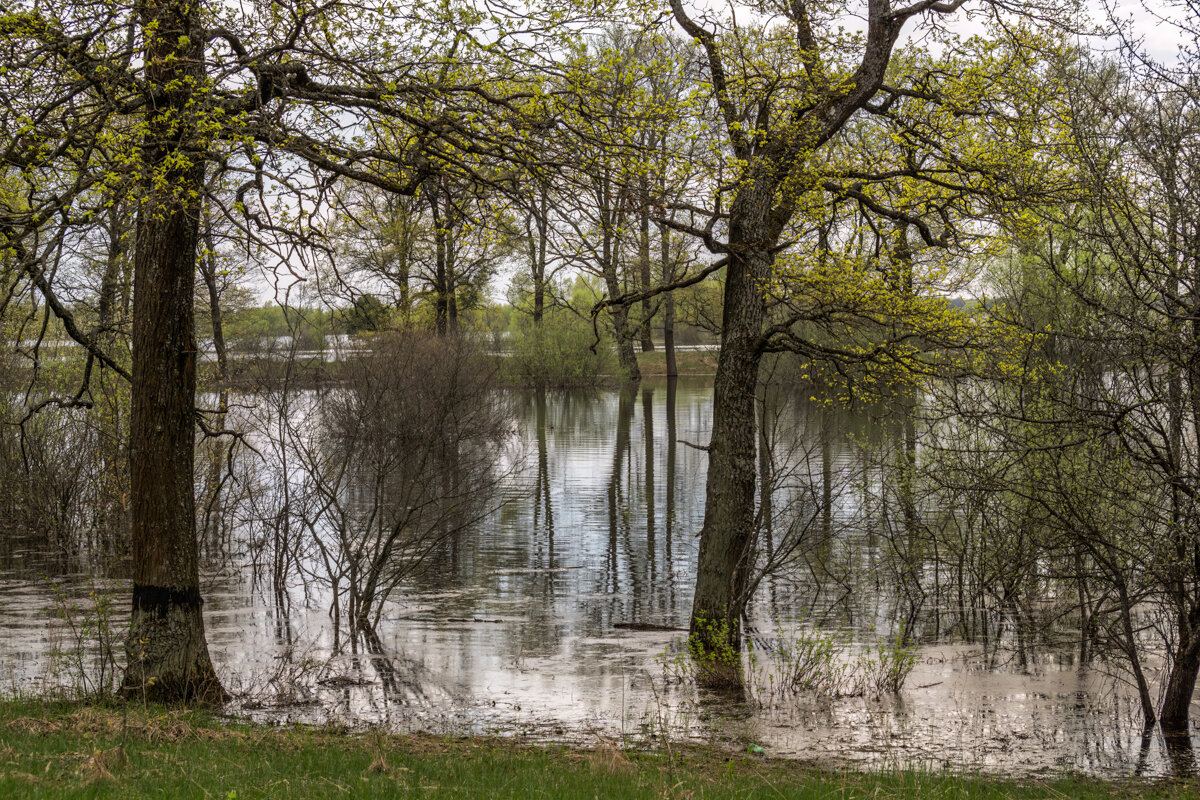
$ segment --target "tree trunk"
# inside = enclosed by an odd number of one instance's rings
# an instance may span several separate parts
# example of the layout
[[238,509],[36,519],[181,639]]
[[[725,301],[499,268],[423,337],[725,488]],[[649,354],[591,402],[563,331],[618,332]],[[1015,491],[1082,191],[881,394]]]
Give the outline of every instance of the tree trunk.
[[447,278],[447,232],[444,226],[449,224],[443,220],[440,204],[439,191],[436,183],[430,183],[433,187],[430,198],[435,245],[434,281],[435,307],[435,330],[439,336],[447,336],[449,321],[449,300]]
[[[674,292],[666,292],[663,299],[663,341],[665,354],[666,376],[670,378],[678,377],[674,335],[675,315]],[[674,266],[670,256],[670,241],[668,229],[665,224],[659,224],[661,271],[662,280],[664,285],[669,285],[674,279]]]
[[[645,293],[651,287],[649,216],[649,191],[647,178],[643,175],[639,180],[641,203],[639,217],[639,289]],[[641,302],[641,312],[640,341],[642,352],[650,352],[654,350],[651,325],[652,319],[651,301],[644,298]]]
[[[605,170],[594,182],[601,233],[601,246],[599,271],[604,280],[609,297],[615,298],[624,294],[617,262],[617,231],[620,221],[621,213],[611,178]],[[639,365],[633,347],[633,336],[628,327],[628,305],[619,305],[610,306],[610,313],[613,321],[619,364],[626,380],[631,383],[639,382],[641,378]]]
[[223,415],[228,409],[228,363],[227,350],[223,332],[223,316],[217,279],[217,265],[214,241],[210,223],[206,218],[204,233],[205,257],[201,263],[201,274],[207,290],[214,351],[216,360],[216,379],[219,396],[218,408]]
[[[697,580],[691,622],[692,645],[702,653],[740,652],[740,618],[747,599],[744,595],[751,564],[746,563],[755,537],[756,430],[755,403],[765,305],[758,288],[770,269],[771,255],[753,242],[765,241],[763,236],[747,236],[735,226],[731,231],[730,258],[725,286],[721,345],[714,387],[713,430],[710,443],[705,512],[700,538]],[[717,670],[710,683],[740,682],[740,675],[726,674],[728,670]]]
[[[620,367],[628,381],[635,383],[641,380],[639,365],[633,347],[633,338],[628,328],[628,307],[620,304],[609,307],[614,327]],[[608,292],[610,297],[617,297],[623,294],[618,275],[611,233],[605,229],[602,242],[602,261],[601,268]]]
[[445,271],[446,301],[448,330],[451,335],[457,335],[458,331],[457,282],[456,258],[457,254],[455,236],[451,231],[447,231],[446,238],[446,267]]
[[127,231],[127,224],[121,215],[129,210],[120,202],[113,202],[110,208],[106,232],[109,238],[108,252],[98,300],[97,343],[113,356],[111,349],[116,340],[117,312],[119,289],[127,278],[126,254],[126,243],[124,237]]
[[545,306],[547,237],[548,229],[548,193],[544,184],[541,183],[534,213],[534,221],[537,233],[536,241],[530,243],[534,299],[533,318],[535,325],[542,321]]
[[[125,499],[128,495],[128,437],[126,412],[128,400],[127,387],[124,379],[102,368],[92,387],[92,393],[99,412],[96,416],[100,435],[101,482],[102,488],[96,510],[97,516],[95,524],[96,546],[104,552],[116,552],[127,545],[128,515]],[[120,350],[125,350],[128,344],[118,335],[127,319],[127,309],[121,299],[122,295],[128,294],[129,266],[126,235],[129,227],[126,216],[129,210],[124,202],[113,202],[110,207],[105,231],[108,237],[108,250],[99,295],[95,341],[104,352],[114,359],[121,360]]]
[[[640,369],[633,347],[633,338],[630,333],[628,323],[628,312],[625,306],[616,305],[611,307],[611,311],[617,343],[619,365],[627,381],[634,384],[641,380]],[[620,292],[620,286],[614,278],[608,281],[610,296],[618,296]],[[610,276],[606,270],[606,279]]]
[[133,581],[131,625],[126,644],[127,666],[123,689],[128,694],[156,701],[222,701],[226,696],[212,666],[204,634],[199,583],[193,485],[194,453],[194,404],[196,353],[193,326],[195,267],[205,166],[184,152],[196,111],[189,107],[203,76],[203,38],[194,5],[180,0],[162,0],[142,7],[141,22],[146,38],[147,81],[160,91],[156,112],[149,117],[143,159],[147,192],[139,214],[134,274],[131,448],[132,564]]
[[1170,673],[1168,677],[1159,719],[1160,725],[1165,735],[1187,735],[1189,727],[1190,708],[1200,668],[1200,639],[1196,638],[1190,621],[1186,619],[1180,620],[1179,640]]

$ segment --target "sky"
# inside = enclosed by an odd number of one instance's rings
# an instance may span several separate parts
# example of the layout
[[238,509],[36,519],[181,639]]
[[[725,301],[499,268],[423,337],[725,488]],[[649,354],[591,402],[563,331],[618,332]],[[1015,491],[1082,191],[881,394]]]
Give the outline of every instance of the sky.
[[[1181,27],[1172,24],[1171,20],[1183,21],[1186,12],[1183,0],[1085,0],[1088,20],[1093,26],[1111,18],[1126,23],[1125,29],[1140,41],[1141,49],[1155,60],[1170,63],[1176,59],[1186,34]],[[1122,42],[1118,37],[1089,36],[1081,38],[1081,44],[1093,50],[1116,50]],[[504,301],[511,277],[511,267],[500,270],[489,293],[493,300]],[[717,13],[719,9],[728,8],[728,0],[685,0],[685,6],[693,10],[698,19],[706,8]],[[959,12],[952,27],[960,34],[969,34],[982,29],[982,24],[965,19],[966,15]],[[261,299],[267,299],[273,295],[279,295],[280,286],[271,287],[272,275],[264,275],[258,293]],[[967,8],[982,5],[978,0],[967,3]],[[743,9],[738,16],[744,22],[747,16]],[[285,273],[281,273],[285,284],[290,282]],[[1077,19],[1078,23],[1085,24],[1085,19]]]
[[[1116,19],[1130,23],[1131,29],[1142,39],[1145,51],[1156,60],[1167,62],[1173,61],[1178,55],[1179,47],[1184,37],[1182,30],[1167,20],[1176,19],[1182,21],[1184,13],[1180,4],[1170,4],[1157,0],[1108,0]],[[1092,17],[1102,20],[1106,15],[1104,4],[1101,0],[1090,0],[1089,5]]]

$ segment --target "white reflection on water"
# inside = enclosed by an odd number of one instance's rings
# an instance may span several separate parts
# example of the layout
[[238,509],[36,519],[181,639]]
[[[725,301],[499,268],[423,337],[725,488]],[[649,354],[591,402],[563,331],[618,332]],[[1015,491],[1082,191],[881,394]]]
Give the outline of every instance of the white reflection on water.
[[[742,748],[754,742],[778,757],[873,766],[946,766],[1004,774],[1041,775],[1073,770],[1102,775],[1169,774],[1172,768],[1158,737],[1143,743],[1135,702],[1102,673],[1080,672],[1062,648],[1035,652],[1027,674],[973,645],[926,645],[902,695],[889,699],[800,697],[768,708],[698,695],[667,680],[659,660],[680,634],[615,629],[614,623],[641,622],[682,628],[687,621],[703,500],[705,453],[680,442],[706,443],[712,391],[705,381],[682,381],[674,391],[650,381],[634,397],[617,393],[519,395],[519,460],[486,524],[455,542],[391,604],[379,631],[382,655],[350,652],[331,658],[332,626],[320,591],[296,592],[290,617],[282,620],[270,603],[270,593],[247,568],[206,575],[206,620],[213,657],[228,687],[243,694],[231,711],[270,721],[384,723],[400,729],[502,734],[538,740],[661,742],[661,736]],[[70,646],[46,575],[54,572],[32,553],[15,553],[0,572],[0,681],[19,691],[38,691],[57,676],[50,650]],[[818,617],[863,641],[894,624],[890,597],[866,577],[875,554],[871,540],[860,532],[832,544],[821,557],[862,565],[851,591],[817,593],[806,576],[764,585],[754,616],[764,631],[781,619]],[[858,452],[845,435],[837,437],[830,456],[835,469],[854,471]],[[57,574],[52,583],[86,605],[87,576]],[[856,498],[851,492],[837,498],[837,517],[853,518]],[[118,609],[124,609],[123,583],[107,582]]]

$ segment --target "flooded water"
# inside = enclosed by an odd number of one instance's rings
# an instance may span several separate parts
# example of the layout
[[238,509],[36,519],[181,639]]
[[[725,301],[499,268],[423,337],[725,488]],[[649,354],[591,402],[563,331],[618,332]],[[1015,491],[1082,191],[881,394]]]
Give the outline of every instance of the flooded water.
[[[680,630],[688,622],[702,510],[712,397],[708,381],[684,379],[676,385],[647,381],[637,392],[513,393],[518,424],[482,520],[440,547],[425,571],[404,581],[387,605],[371,647],[355,643],[336,654],[328,593],[317,587],[289,584],[290,613],[280,613],[269,577],[249,545],[234,547],[204,577],[209,642],[219,673],[237,697],[229,711],[266,721],[389,725],[396,729],[513,736],[532,740],[662,746],[665,742],[706,742],[741,750],[758,744],[770,755],[837,765],[942,767],[1023,777],[1078,772],[1108,776],[1171,774],[1185,767],[1156,735],[1143,739],[1135,697],[1101,665],[1080,671],[1066,631],[1061,639],[1023,649],[1021,660],[1004,636],[967,643],[937,607],[909,617],[878,566],[888,555],[869,510],[880,500],[879,477],[870,467],[872,443],[888,436],[862,420],[825,418],[800,403],[781,403],[780,440],[821,442],[789,453],[776,503],[783,525],[777,536],[796,535],[797,546],[775,575],[763,581],[750,614],[761,645],[816,629],[835,632],[847,642],[842,661],[896,634],[902,622],[919,627],[916,665],[899,696],[753,692],[741,698],[707,696],[680,676]],[[111,603],[116,626],[127,604],[126,584],[62,571],[61,564],[27,549],[6,554],[0,570],[0,681],[10,691],[33,692],[72,680],[80,620],[95,628],[92,592]],[[760,678],[772,669],[766,652]],[[91,645],[81,659],[94,665]]]

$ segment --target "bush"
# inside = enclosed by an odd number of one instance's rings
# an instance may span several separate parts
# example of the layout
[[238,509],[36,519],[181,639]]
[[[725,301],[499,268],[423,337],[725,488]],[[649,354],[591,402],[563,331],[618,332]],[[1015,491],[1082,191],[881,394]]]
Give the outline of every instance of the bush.
[[526,386],[549,387],[592,386],[600,382],[600,376],[612,370],[614,360],[611,343],[605,336],[597,345],[591,323],[568,310],[553,310],[547,312],[540,323],[536,325],[530,318],[520,318],[510,336],[508,354],[504,364],[504,376],[508,382]]

